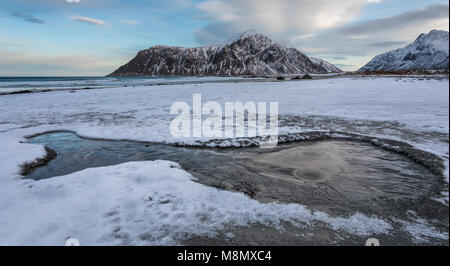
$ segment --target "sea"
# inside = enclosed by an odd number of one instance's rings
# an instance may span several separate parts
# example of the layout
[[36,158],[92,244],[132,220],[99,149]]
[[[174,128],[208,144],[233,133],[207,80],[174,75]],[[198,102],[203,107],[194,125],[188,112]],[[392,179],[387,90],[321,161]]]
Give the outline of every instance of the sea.
[[91,88],[91,89],[98,88],[127,87],[165,85],[188,84],[216,82],[239,81],[247,80],[247,78],[237,77],[0,77],[0,94],[7,94],[21,92],[36,92],[52,90],[65,90]]

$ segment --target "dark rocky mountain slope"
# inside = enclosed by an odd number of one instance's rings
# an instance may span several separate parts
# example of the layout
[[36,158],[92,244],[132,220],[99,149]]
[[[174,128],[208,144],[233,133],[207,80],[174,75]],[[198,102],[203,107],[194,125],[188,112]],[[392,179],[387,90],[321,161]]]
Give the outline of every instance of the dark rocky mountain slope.
[[114,72],[109,76],[241,76],[264,75],[291,75],[309,73],[317,74],[321,73],[342,72],[338,68],[327,62],[316,58],[312,59],[294,48],[287,48],[273,41],[264,35],[253,31],[249,31],[235,37],[226,44],[221,46],[216,46],[193,48],[174,47],[158,45],[139,52],[135,58]]

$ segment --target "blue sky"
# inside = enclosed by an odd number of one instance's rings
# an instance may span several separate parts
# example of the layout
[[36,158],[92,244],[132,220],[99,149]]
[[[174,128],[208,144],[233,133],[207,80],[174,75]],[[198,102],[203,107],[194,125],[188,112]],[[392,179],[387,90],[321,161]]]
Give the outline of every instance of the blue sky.
[[14,0],[16,1],[0,1],[0,76],[93,76],[106,75],[135,56],[137,51],[158,44],[192,47],[222,43],[237,33],[250,29],[255,29],[288,46],[297,48],[306,53],[329,61],[346,70],[353,70],[362,66],[377,54],[403,46],[412,41],[421,33],[436,29],[448,30],[448,2],[429,0],[342,0],[338,1],[322,0],[169,0],[165,1],[145,0],[82,0],[78,3],[69,3],[65,0]]

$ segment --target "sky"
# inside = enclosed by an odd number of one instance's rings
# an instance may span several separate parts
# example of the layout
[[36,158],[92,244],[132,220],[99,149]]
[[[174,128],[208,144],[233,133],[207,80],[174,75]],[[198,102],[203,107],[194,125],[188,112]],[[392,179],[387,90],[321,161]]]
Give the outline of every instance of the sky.
[[438,0],[251,0],[37,0],[1,0],[0,8],[0,76],[105,76],[133,58],[138,51],[159,44],[190,47],[222,44],[236,34],[252,29],[264,34],[286,46],[296,48],[310,56],[314,56],[329,61],[344,70],[357,70],[378,54],[402,47],[413,41],[422,33],[427,33],[434,29],[449,30],[449,2]]

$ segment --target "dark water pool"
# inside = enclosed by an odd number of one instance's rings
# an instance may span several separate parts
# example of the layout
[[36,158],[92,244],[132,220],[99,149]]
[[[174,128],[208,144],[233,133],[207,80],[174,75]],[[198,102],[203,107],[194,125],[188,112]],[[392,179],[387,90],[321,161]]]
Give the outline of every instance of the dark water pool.
[[378,148],[366,143],[347,141],[328,141],[283,145],[271,150],[254,148],[238,149],[202,149],[177,147],[169,145],[83,139],[72,133],[50,133],[31,138],[30,143],[41,144],[56,151],[58,156],[47,165],[34,170],[27,178],[38,180],[68,174],[88,168],[113,165],[131,161],[166,160],[178,162],[183,168],[198,178],[200,183],[222,189],[242,192],[262,202],[274,201],[305,204],[310,207],[326,211],[350,213],[356,210],[370,213],[387,214],[412,206],[417,200],[431,197],[439,192],[439,178],[420,166],[401,155]]

